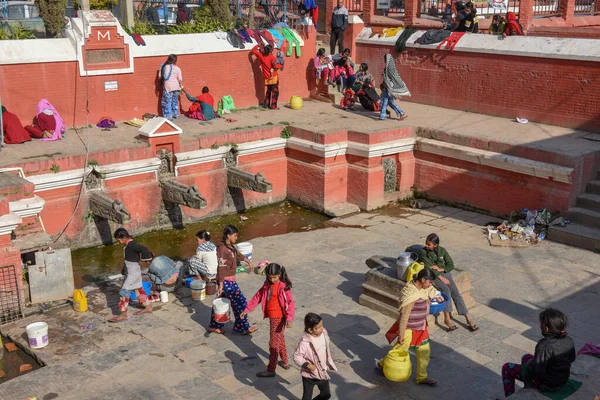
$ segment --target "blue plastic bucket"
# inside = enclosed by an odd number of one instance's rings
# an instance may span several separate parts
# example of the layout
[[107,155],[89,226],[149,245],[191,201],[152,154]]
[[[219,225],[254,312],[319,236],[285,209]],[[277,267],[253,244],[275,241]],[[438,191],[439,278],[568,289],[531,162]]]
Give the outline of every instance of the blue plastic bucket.
[[189,277],[185,279],[186,287],[189,288],[191,287],[191,283],[195,280],[194,279],[193,277]]
[[[147,297],[148,296],[149,296],[151,292],[152,284],[151,282],[142,282],[142,287]],[[137,300],[137,296],[134,291],[131,294],[130,300]]]
[[447,302],[450,300],[447,294],[440,292],[441,296],[446,300],[442,303],[436,304],[431,304],[430,307],[429,313],[434,315],[437,314],[441,313],[445,307]]

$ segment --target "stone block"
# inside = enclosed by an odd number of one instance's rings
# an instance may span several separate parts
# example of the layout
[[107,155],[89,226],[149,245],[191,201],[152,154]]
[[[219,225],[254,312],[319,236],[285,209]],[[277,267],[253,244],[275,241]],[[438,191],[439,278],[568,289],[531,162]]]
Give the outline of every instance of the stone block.
[[345,203],[340,203],[332,205],[325,207],[324,212],[327,215],[333,217],[340,217],[342,216],[360,212],[360,208],[355,204],[344,202]]
[[[359,298],[359,304],[377,311],[392,318],[397,318],[400,293],[406,283],[404,281],[397,279],[397,272],[396,268],[390,268],[388,262],[386,262],[389,257],[373,256],[366,261],[367,265],[372,268],[365,274],[365,281],[362,285],[363,291]],[[471,288],[471,281],[470,272],[456,269],[453,273],[453,278],[463,297],[468,307],[472,307],[475,303],[470,294]]]

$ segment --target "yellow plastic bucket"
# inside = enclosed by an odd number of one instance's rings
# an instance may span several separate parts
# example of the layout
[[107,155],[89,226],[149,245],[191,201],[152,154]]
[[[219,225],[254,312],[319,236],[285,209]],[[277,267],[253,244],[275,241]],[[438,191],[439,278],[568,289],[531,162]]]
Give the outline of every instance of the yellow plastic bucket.
[[383,363],[383,373],[388,380],[396,382],[403,382],[408,380],[412,373],[412,365],[409,354],[407,351],[399,349],[392,349],[387,355]]
[[294,110],[298,110],[302,109],[303,103],[303,101],[301,97],[299,96],[292,96],[290,100],[290,108]]

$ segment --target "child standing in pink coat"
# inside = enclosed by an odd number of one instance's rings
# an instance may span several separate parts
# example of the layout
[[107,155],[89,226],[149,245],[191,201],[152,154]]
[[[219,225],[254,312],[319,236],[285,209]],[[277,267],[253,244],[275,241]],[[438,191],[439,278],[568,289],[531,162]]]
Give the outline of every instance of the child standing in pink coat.
[[[330,387],[329,383],[330,377],[327,371],[337,371],[330,352],[330,341],[327,332],[324,328],[322,318],[318,315],[314,313],[308,313],[305,317],[304,321],[305,327],[305,332],[299,343],[294,355],[294,362],[303,369],[301,369],[303,388],[303,395],[302,400],[327,400],[331,398]],[[315,385],[319,388],[320,394],[313,399],[312,394]]]
[[285,328],[291,328],[295,313],[295,305],[291,290],[292,284],[288,277],[284,267],[275,263],[269,263],[265,269],[266,280],[264,284],[250,300],[241,316],[243,318],[261,303],[264,318],[270,318],[270,335],[269,348],[270,352],[269,363],[266,371],[256,373],[257,377],[274,377],[278,359],[280,356],[282,361],[278,364],[287,371],[290,367],[286,347],[284,335]]

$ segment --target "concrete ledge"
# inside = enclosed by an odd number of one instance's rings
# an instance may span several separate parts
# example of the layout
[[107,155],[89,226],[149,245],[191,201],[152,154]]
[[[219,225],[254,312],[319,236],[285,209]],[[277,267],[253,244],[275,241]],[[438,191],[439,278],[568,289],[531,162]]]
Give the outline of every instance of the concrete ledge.
[[479,149],[457,145],[436,140],[417,138],[416,149],[424,152],[448,157],[491,167],[560,182],[567,183],[572,183],[573,168],[563,167],[558,165],[546,163]]

